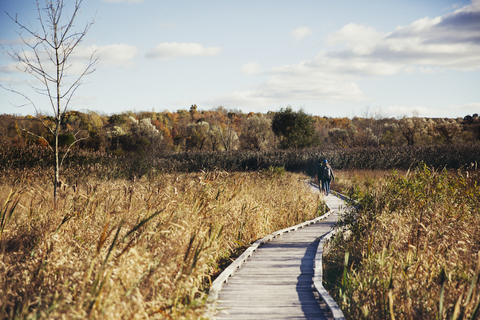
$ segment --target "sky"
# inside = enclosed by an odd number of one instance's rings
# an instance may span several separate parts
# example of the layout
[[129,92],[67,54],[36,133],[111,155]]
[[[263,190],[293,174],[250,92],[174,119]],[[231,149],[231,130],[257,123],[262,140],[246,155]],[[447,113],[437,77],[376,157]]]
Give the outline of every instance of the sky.
[[[248,0],[236,1],[214,0],[191,1],[135,0],[84,0],[74,26],[75,30],[82,30],[89,21],[96,20],[69,60],[69,79],[74,79],[86,64],[87,59],[94,51],[98,60],[93,73],[84,77],[69,106],[71,110],[92,111],[107,115],[129,111],[176,111],[197,104],[199,111],[221,107],[246,113],[276,111],[289,106],[296,110],[303,109],[307,114],[331,117],[395,117],[410,116],[458,118],[480,112],[480,0],[464,1],[432,0],[367,0],[361,1],[335,0]],[[21,67],[7,54],[15,50],[29,50],[19,44],[19,28],[6,13],[37,30],[39,25],[37,8],[33,0],[0,0],[0,86],[0,114],[35,115],[35,109],[20,96],[9,91],[15,90],[29,97],[43,114],[53,114],[47,99],[30,88],[36,85],[33,77],[20,71]],[[74,0],[65,0],[67,15]]]

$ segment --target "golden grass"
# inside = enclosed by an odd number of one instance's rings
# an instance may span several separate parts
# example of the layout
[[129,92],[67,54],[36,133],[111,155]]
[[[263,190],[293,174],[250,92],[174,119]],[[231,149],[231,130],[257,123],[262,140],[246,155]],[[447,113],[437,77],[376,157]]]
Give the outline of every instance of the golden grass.
[[[344,191],[359,200],[362,207],[358,213],[357,223],[351,226],[351,237],[336,237],[329,252],[324,259],[325,265],[326,287],[342,308],[348,319],[475,319],[479,318],[480,295],[479,275],[480,271],[480,213],[479,208],[480,202],[479,171],[459,172],[435,171],[424,167],[402,175],[394,173],[387,177],[366,178],[355,187],[351,186]],[[350,257],[345,264],[346,252]]]
[[44,171],[7,172],[1,177],[0,202],[3,206],[0,239],[0,318],[129,319],[177,319],[201,317],[212,276],[218,272],[218,261],[227,259],[232,252],[274,231],[316,217],[319,197],[308,189],[303,181],[305,176],[272,170],[258,173],[229,173],[221,171],[185,174],[163,174],[136,182],[124,180],[102,180],[92,177],[86,178],[77,186],[63,186],[57,210],[53,210],[52,185]]
[[[337,191],[352,194],[352,191],[354,194],[356,189],[358,191],[361,190],[371,190],[374,188],[376,188],[378,183],[384,180],[391,175],[392,171],[388,170],[380,170],[358,169],[352,169],[348,170],[335,170],[335,182],[333,182],[333,185]],[[399,173],[403,173],[406,171],[399,171]]]

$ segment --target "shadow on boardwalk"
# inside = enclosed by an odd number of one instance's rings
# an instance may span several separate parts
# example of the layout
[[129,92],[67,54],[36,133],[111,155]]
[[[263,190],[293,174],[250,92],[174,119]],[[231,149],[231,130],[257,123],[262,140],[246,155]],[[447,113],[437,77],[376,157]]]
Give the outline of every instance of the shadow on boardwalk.
[[308,245],[307,249],[304,256],[301,260],[301,264],[300,269],[301,273],[297,279],[297,290],[298,298],[301,304],[301,307],[306,319],[310,320],[319,319],[319,315],[325,314],[325,306],[320,304],[319,298],[312,289],[313,284],[314,264],[315,256],[319,242],[318,239]]

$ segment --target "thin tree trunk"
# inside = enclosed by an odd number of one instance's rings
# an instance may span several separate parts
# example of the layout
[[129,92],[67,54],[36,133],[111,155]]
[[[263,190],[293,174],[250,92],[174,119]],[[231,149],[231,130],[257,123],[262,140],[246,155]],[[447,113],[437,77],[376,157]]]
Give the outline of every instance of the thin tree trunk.
[[[60,92],[61,70],[61,64],[59,58],[59,46],[57,32],[57,26],[55,24],[54,30],[55,55],[56,61],[56,95],[57,93],[56,101],[57,108],[56,117],[56,125],[54,138],[55,140],[55,174],[54,197],[54,206],[56,211],[58,199],[59,175],[60,168],[59,157],[59,152],[58,139],[59,133],[61,126],[61,99]],[[56,24],[56,20],[52,23]]]
[[58,199],[58,194],[59,180],[60,182],[59,176],[59,172],[60,168],[59,159],[58,140],[58,129],[55,135],[55,172],[54,191],[54,206],[56,210]]

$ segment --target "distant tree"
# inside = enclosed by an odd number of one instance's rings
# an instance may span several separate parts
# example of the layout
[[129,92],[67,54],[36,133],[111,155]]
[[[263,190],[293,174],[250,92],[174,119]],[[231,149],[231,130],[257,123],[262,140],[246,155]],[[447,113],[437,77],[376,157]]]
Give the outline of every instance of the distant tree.
[[226,151],[237,150],[239,145],[239,140],[238,136],[236,132],[228,122],[226,125],[219,125],[219,131],[223,148]]
[[349,135],[347,130],[346,129],[338,128],[332,128],[328,133],[330,140],[334,145],[338,147],[347,148],[349,145]]
[[243,149],[258,150],[265,149],[268,147],[268,143],[272,140],[273,132],[271,126],[271,121],[262,115],[252,115],[246,119],[244,125],[240,139]]
[[464,130],[472,135],[474,139],[479,140],[480,140],[480,119],[477,113],[476,113],[471,116],[469,115],[465,117],[463,122]]
[[27,119],[32,118],[29,116],[25,117],[13,116],[5,114],[0,115],[0,144],[14,145],[18,146],[22,146],[25,144],[25,140],[21,135],[25,133],[19,128],[19,122],[26,118]]
[[221,106],[215,109],[213,113],[209,117],[213,123],[217,128],[214,134],[220,137],[221,144],[221,148],[226,151],[234,150],[238,149],[239,144],[239,140],[237,132],[241,120],[236,114],[241,112],[229,111]]
[[329,121],[328,117],[312,116],[312,123],[315,129],[315,135],[320,143],[328,143],[329,138],[328,132],[330,129]]
[[[81,142],[80,145],[83,148],[100,151],[105,151],[106,148],[108,148],[109,140],[107,136],[107,131],[105,126],[108,122],[108,118],[106,116],[102,116],[93,111],[88,111],[85,113],[79,113],[75,118],[80,120],[79,128],[83,130],[88,133],[89,138]],[[73,127],[69,125],[65,126],[65,131],[69,133],[73,133]]]
[[[18,62],[23,66],[20,70],[35,77],[40,83],[39,87],[32,86],[35,92],[47,96],[54,114],[52,123],[41,117],[36,117],[48,130],[53,137],[53,146],[49,145],[55,156],[54,181],[54,201],[56,205],[58,199],[57,190],[59,186],[61,166],[68,152],[73,145],[86,137],[81,138],[80,131],[73,134],[74,140],[60,159],[60,151],[59,138],[62,133],[62,121],[67,111],[70,102],[75,92],[82,83],[83,77],[94,71],[93,67],[97,60],[93,52],[86,66],[80,73],[76,74],[70,71],[72,54],[81,42],[94,22],[93,20],[82,29],[74,32],[75,20],[80,12],[81,0],[76,0],[70,17],[64,15],[63,9],[65,5],[63,0],[45,0],[45,8],[41,7],[37,0],[36,4],[38,13],[39,28],[32,25],[21,23],[16,16],[8,15],[17,25],[21,30],[19,34],[22,42],[28,49],[17,49],[11,48],[9,54],[14,61]],[[37,106],[27,95],[10,88],[4,88],[22,96],[33,106],[38,114]],[[22,36],[22,32],[27,33],[26,37]],[[44,139],[41,135],[38,139]]]
[[451,144],[454,142],[454,138],[458,137],[460,134],[462,130],[461,124],[454,119],[439,119],[437,122],[435,127],[437,131],[443,139],[445,143]]
[[222,149],[222,139],[221,128],[217,125],[213,125],[211,126],[210,127],[209,136],[210,142],[210,146],[212,151],[218,151]]
[[387,119],[383,115],[381,109],[379,109],[372,111],[369,106],[366,106],[363,111],[363,117],[353,117],[352,124],[356,127],[356,131],[353,137],[354,141],[351,146],[360,147],[364,147],[371,146],[376,147],[381,143],[380,138],[384,135],[385,131],[385,123],[387,123]]
[[194,149],[201,150],[207,146],[209,136],[210,126],[207,122],[203,121],[199,121],[201,122],[189,124],[187,127],[187,137],[186,141],[187,145],[186,144],[187,149]]
[[149,147],[151,152],[149,153],[158,153],[159,149],[164,138],[161,132],[154,126],[149,118],[145,118],[140,120],[130,117],[129,119],[131,122],[130,134],[133,140],[136,149],[142,149],[146,152],[146,148]]
[[120,152],[120,138],[126,135],[126,132],[119,126],[115,126],[114,125],[113,130],[107,132],[107,138],[111,139],[111,147],[118,152]]
[[190,122],[190,113],[186,110],[182,109],[174,113],[170,114],[171,118],[172,125],[171,134],[173,139],[174,147],[174,151],[183,151],[186,145],[187,131],[187,127]]
[[376,147],[379,145],[379,141],[378,137],[374,134],[372,128],[368,127],[366,127],[362,129],[364,130],[359,130],[357,134],[355,136],[355,140],[354,145],[357,147]]
[[312,122],[312,117],[306,114],[301,110],[297,112],[293,111],[291,107],[287,107],[284,111],[283,107],[279,112],[278,111],[275,115],[272,122],[272,128],[274,133],[278,138],[280,142],[280,146],[284,149],[294,148],[298,149],[311,147],[317,143],[314,135],[315,131]]
[[2,144],[6,144],[8,139],[10,138],[9,135],[9,131],[10,131],[12,127],[11,124],[15,123],[14,122],[9,120],[5,115],[0,115],[0,143]]
[[169,129],[166,124],[167,120],[162,114],[157,114],[158,118],[154,121],[153,125],[157,128],[162,135],[163,136],[163,140],[162,142],[164,145],[165,152],[169,152],[169,151],[173,150],[173,141],[170,130]]
[[190,110],[189,112],[191,117],[191,121],[194,122],[195,122],[198,114],[197,107],[196,103],[195,105],[190,106]]
[[402,145],[403,143],[403,137],[400,131],[398,123],[395,119],[391,121],[387,122],[384,123],[383,134],[381,137],[381,143],[385,146],[391,146]]
[[108,122],[112,125],[117,126],[121,125],[125,123],[128,116],[127,116],[123,114],[113,114],[108,118]]
[[408,145],[413,145],[417,143],[423,135],[427,134],[429,129],[428,125],[429,125],[428,121],[424,118],[415,117],[407,118],[409,117],[404,117],[399,120],[398,125],[401,133],[406,140]]
[[179,117],[185,119],[189,120],[190,115],[189,111],[188,111],[184,109],[181,109],[177,111]]

